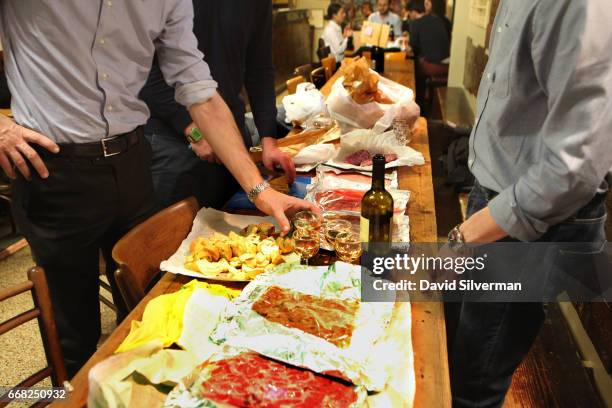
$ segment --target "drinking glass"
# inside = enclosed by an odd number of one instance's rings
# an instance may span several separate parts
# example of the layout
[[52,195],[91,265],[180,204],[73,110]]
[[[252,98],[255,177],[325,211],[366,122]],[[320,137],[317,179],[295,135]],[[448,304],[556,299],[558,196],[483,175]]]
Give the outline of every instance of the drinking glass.
[[362,253],[362,247],[359,234],[353,230],[341,232],[337,235],[334,242],[334,246],[339,259],[348,263],[357,263]]
[[316,214],[310,211],[303,211],[296,213],[293,219],[293,224],[296,231],[303,232],[314,233],[318,234],[321,228],[322,222],[321,218]]
[[308,260],[317,254],[319,250],[320,244],[320,239],[319,234],[309,234],[302,230],[301,232],[296,230],[293,235],[293,237],[295,244],[295,248],[296,252],[300,255],[301,260],[303,260],[305,265],[308,265]]
[[408,120],[402,119],[396,119],[392,121],[392,125],[395,137],[398,143],[403,146],[409,142],[411,134],[410,124]]
[[337,220],[332,220],[326,223],[324,227],[325,231],[325,239],[330,246],[334,248],[334,242],[337,235],[342,232],[347,231],[351,229],[352,225],[348,220],[336,219]]

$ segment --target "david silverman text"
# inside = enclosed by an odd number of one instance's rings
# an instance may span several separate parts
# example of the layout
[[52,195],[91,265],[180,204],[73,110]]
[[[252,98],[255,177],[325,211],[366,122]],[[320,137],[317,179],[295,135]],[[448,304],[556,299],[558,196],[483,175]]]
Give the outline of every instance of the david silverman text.
[[373,288],[378,291],[413,291],[417,290],[426,291],[512,291],[522,291],[522,284],[519,282],[479,282],[472,280],[468,280],[436,282],[431,282],[427,280],[420,280],[417,289],[417,282],[408,280],[401,280],[397,282],[392,282],[381,279],[377,279],[373,281]]

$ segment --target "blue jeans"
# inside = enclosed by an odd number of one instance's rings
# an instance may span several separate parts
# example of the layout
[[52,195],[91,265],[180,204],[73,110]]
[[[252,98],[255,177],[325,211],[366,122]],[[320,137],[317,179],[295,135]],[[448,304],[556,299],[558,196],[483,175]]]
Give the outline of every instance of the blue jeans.
[[[545,317],[545,305],[541,303],[463,303],[445,303],[445,308],[449,346],[449,361],[453,402],[453,407],[502,407],[505,395],[511,383],[513,373],[525,357],[536,338]],[[586,242],[601,243],[605,242],[604,226],[606,217],[605,194],[598,194],[593,200],[566,221],[552,227],[539,241],[544,242]],[[476,182],[468,200],[468,217],[486,206],[496,194],[481,186]]]
[[158,210],[190,196],[195,196],[202,207],[222,208],[225,204],[239,189],[239,185],[231,174],[223,165],[205,162],[198,158],[183,139],[175,135],[162,132],[144,134],[152,146],[153,156],[151,169]]

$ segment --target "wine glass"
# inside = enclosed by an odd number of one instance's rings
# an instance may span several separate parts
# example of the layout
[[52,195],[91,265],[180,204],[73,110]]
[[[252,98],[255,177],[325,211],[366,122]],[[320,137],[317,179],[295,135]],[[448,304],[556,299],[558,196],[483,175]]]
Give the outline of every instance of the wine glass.
[[309,234],[308,232],[296,230],[293,235],[293,237],[295,244],[295,249],[298,253],[305,264],[308,265],[308,260],[317,254],[319,250],[320,244],[320,238],[318,234]]
[[337,235],[342,232],[347,231],[351,229],[352,225],[348,220],[339,219],[335,219],[330,221],[326,223],[324,228],[325,230],[325,238],[328,244],[332,247],[334,247],[334,242]]
[[353,230],[349,230],[347,231],[342,231],[335,237],[334,246],[339,259],[348,263],[357,263],[362,253],[362,247],[359,234]]
[[322,224],[322,220],[318,215],[311,211],[306,210],[296,213],[293,219],[293,224],[296,231],[314,233],[318,233],[320,229]]

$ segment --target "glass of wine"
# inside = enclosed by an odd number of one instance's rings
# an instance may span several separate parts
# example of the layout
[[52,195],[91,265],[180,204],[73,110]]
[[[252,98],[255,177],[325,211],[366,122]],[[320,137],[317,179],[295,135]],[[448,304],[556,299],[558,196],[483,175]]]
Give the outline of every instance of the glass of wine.
[[318,215],[311,211],[303,211],[296,213],[293,219],[293,224],[296,231],[312,233],[313,234],[318,233],[321,228],[322,222],[321,218]]
[[311,234],[301,231],[296,230],[293,235],[293,238],[295,242],[295,249],[298,253],[306,265],[308,265],[308,260],[317,254],[319,250],[320,244],[320,238],[318,233]]
[[329,221],[325,225],[325,238],[328,244],[332,247],[334,247],[335,238],[340,232],[348,231],[352,228],[352,224],[347,220],[339,219]]
[[348,263],[358,263],[360,257],[362,252],[362,246],[360,240],[359,233],[352,230],[340,232],[335,238],[334,246],[339,259]]

